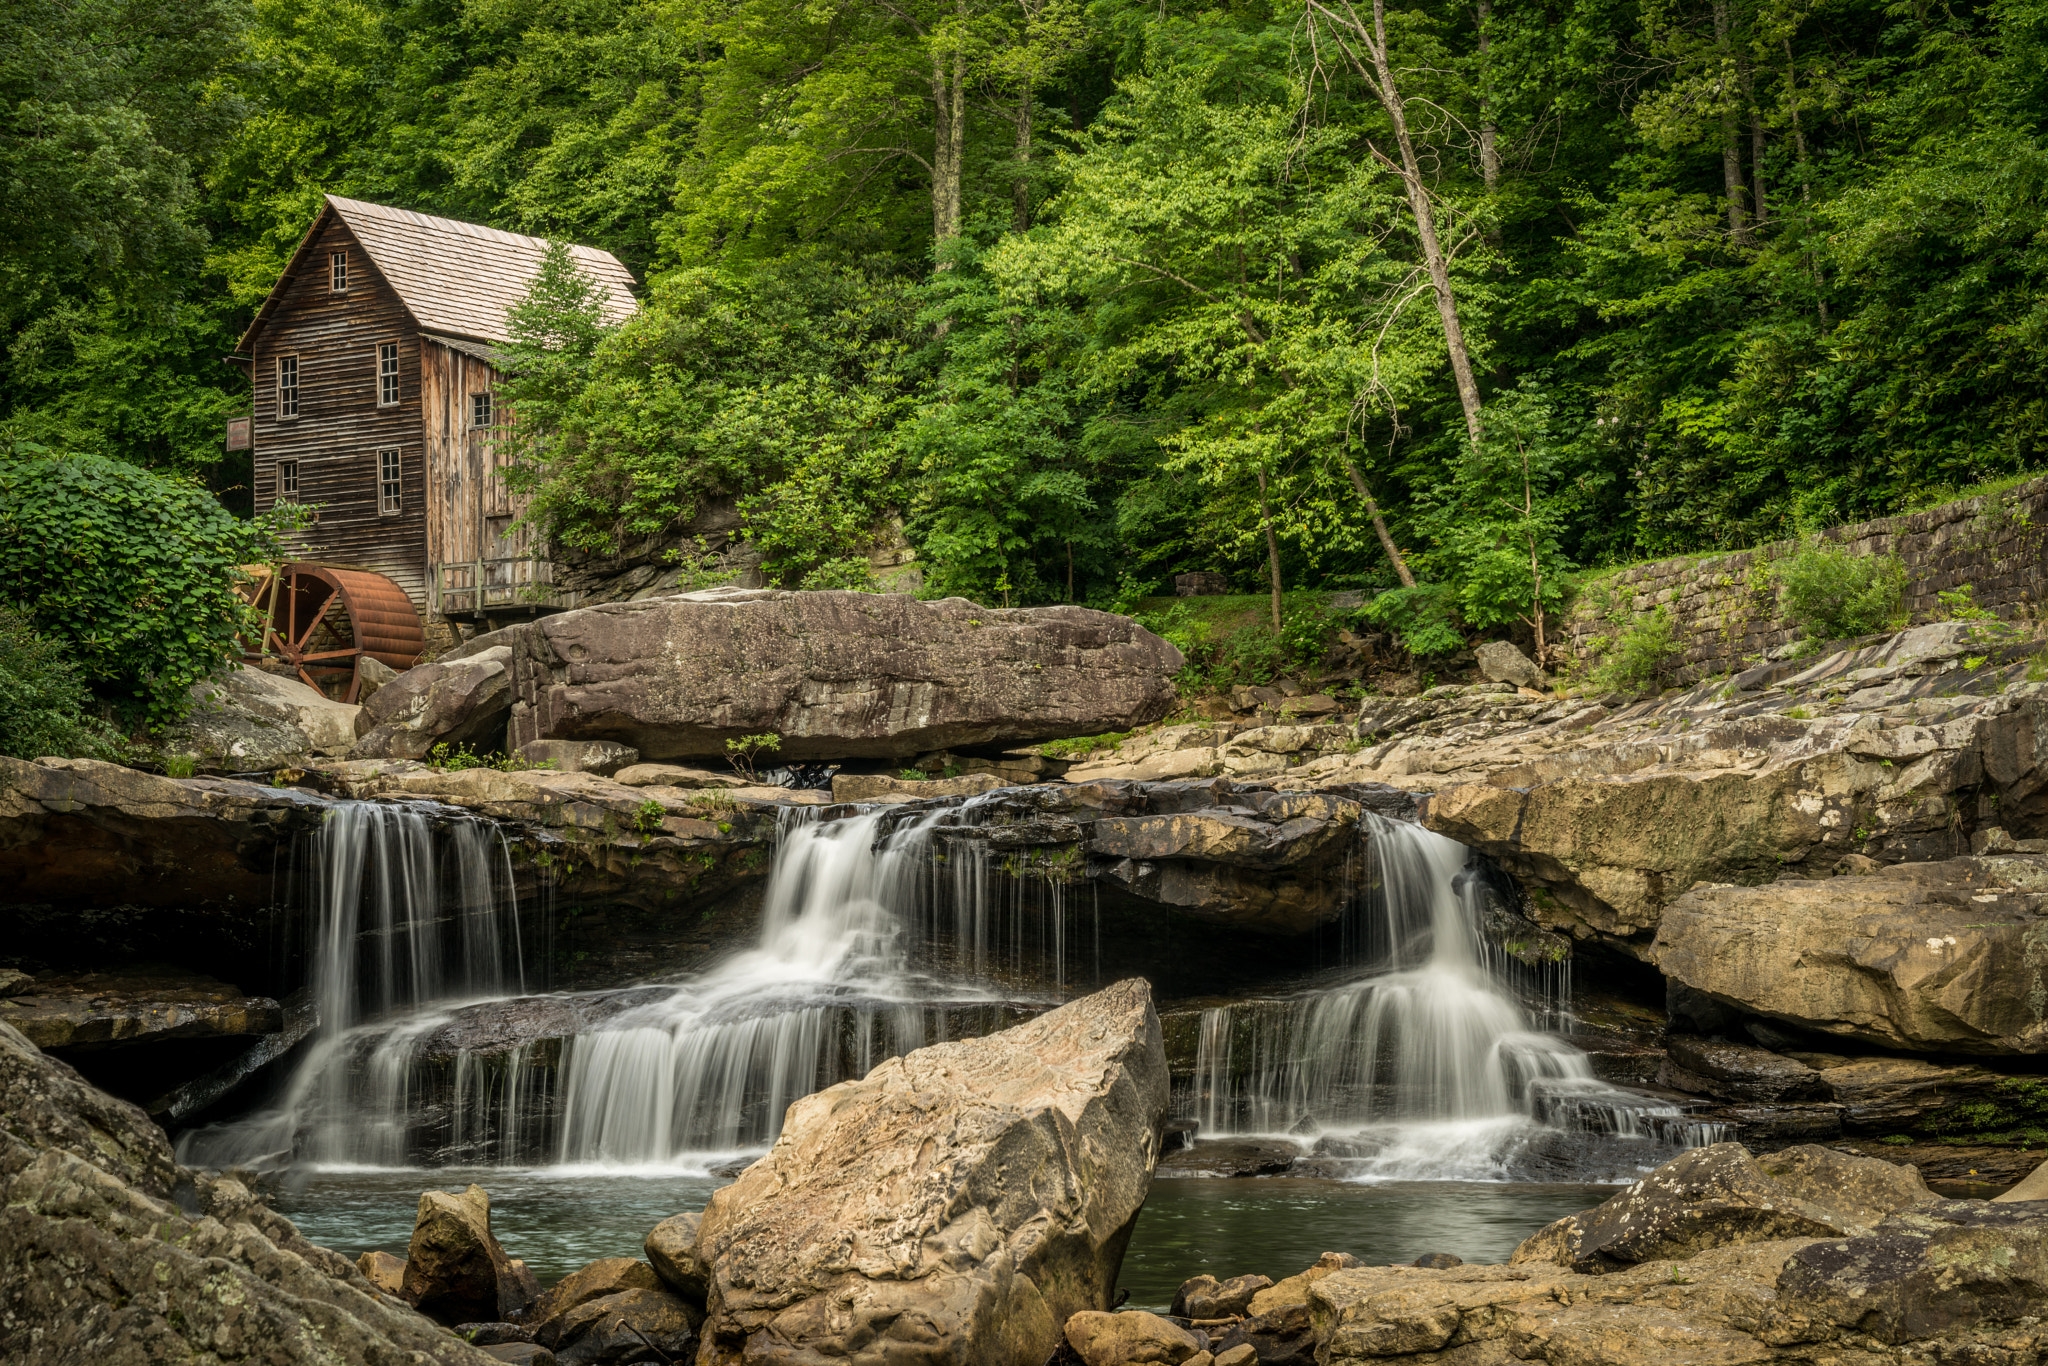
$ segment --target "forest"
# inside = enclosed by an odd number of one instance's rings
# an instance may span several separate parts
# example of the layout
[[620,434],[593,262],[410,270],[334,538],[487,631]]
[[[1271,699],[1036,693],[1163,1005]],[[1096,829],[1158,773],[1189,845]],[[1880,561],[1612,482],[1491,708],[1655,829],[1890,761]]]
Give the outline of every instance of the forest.
[[1416,643],[1435,625],[1486,630],[1562,600],[1576,571],[1645,557],[1746,545],[1926,503],[2042,465],[2047,394],[2048,0],[1237,0],[133,0],[18,0],[0,38],[0,462],[63,451],[188,480],[246,518],[249,468],[222,450],[223,420],[247,409],[246,379],[224,360],[328,191],[612,250],[642,282],[643,312],[607,332],[568,273],[546,275],[521,312],[516,389],[522,484],[555,543],[595,552],[678,532],[708,499],[733,499],[773,581],[792,587],[865,587],[867,551],[900,523],[933,592],[1004,604],[1128,604],[1188,570],[1222,571],[1236,589],[1360,588]]

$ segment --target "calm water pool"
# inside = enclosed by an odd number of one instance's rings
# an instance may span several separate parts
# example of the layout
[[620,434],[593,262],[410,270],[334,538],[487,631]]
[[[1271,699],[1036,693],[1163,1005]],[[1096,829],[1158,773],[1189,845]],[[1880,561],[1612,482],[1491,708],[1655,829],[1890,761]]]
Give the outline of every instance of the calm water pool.
[[1255,1179],[1185,1178],[1155,1180],[1119,1277],[1136,1307],[1165,1309],[1183,1280],[1205,1271],[1220,1277],[1260,1273],[1277,1280],[1308,1267],[1323,1251],[1347,1252],[1368,1263],[1407,1262],[1426,1252],[1449,1252],[1469,1262],[1502,1262],[1520,1240],[1552,1220],[1598,1203],[1616,1193],[1617,1187],[1491,1183],[1393,1183],[1369,1185],[1289,1177]]
[[[1295,1178],[1246,1179],[1182,1178],[1156,1180],[1124,1262],[1121,1282],[1135,1306],[1165,1309],[1182,1280],[1204,1271],[1221,1276],[1260,1272],[1277,1280],[1302,1269],[1325,1251],[1348,1252],[1368,1262],[1408,1261],[1425,1252],[1450,1252],[1472,1262],[1501,1261],[1522,1238],[1553,1219],[1597,1203],[1615,1192],[1613,1187],[1520,1184],[1412,1183],[1369,1185]],[[274,1191],[275,1207],[295,1220],[309,1239],[351,1256],[377,1248],[404,1256],[421,1190],[460,1189],[473,1179],[491,1193],[493,1229],[512,1256],[524,1258],[544,1285],[601,1256],[639,1256],[646,1232],[667,1215],[701,1208],[723,1179],[699,1175],[443,1169],[434,1171],[354,1171],[302,1174]]]

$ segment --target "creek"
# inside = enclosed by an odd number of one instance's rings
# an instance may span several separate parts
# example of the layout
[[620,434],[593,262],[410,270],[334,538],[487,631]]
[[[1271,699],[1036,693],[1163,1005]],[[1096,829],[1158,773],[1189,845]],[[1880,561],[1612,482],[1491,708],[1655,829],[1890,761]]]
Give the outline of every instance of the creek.
[[[1017,873],[994,857],[973,801],[957,806],[869,809],[823,821],[802,807],[785,814],[755,943],[691,977],[599,992],[549,992],[547,905],[515,894],[505,842],[490,823],[429,806],[351,803],[337,809],[296,858],[318,1027],[264,1109],[180,1136],[181,1161],[266,1171],[309,1235],[352,1255],[373,1246],[401,1251],[419,1189],[477,1181],[492,1191],[501,1239],[547,1280],[599,1255],[628,1255],[661,1216],[699,1206],[718,1182],[772,1143],[790,1102],[917,1046],[1000,1029],[1121,975],[1107,960],[1088,883]],[[1338,968],[1201,1012],[1196,1056],[1175,1077],[1177,1122],[1204,1138],[1285,1139],[1321,1179],[1160,1180],[1139,1226],[1123,1281],[1138,1303],[1162,1302],[1193,1271],[1290,1273],[1328,1249],[1386,1262],[1433,1250],[1497,1261],[1525,1234],[1712,1135],[1664,1102],[1602,1082],[1561,1033],[1570,1021],[1569,976],[1561,964],[1532,970],[1497,949],[1484,927],[1490,872],[1464,847],[1408,823],[1365,816]]]

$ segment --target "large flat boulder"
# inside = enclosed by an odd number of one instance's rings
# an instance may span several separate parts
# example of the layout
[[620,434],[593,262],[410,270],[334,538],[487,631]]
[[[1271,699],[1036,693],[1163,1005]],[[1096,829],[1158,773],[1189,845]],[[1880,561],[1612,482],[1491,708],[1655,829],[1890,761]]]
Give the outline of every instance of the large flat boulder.
[[901,594],[721,589],[565,612],[498,634],[515,649],[511,744],[546,738],[615,740],[636,747],[644,759],[725,758],[727,741],[771,731],[782,738],[776,759],[908,757],[951,747],[1019,743],[1129,729],[1161,718],[1174,702],[1173,675],[1184,663],[1178,649],[1123,617],[1073,606],[994,610],[956,598],[927,603]]
[[1699,885],[1675,899],[1665,911],[1649,955],[1668,978],[1722,1003],[1818,1031],[1919,1052],[2036,1053],[2048,1050],[2048,1020],[2039,1001],[2038,941],[2047,926],[2048,856],[2011,854],[1891,866],[1866,875],[1815,881],[1786,878],[1763,886]]
[[710,1272],[701,1366],[832,1361],[880,1365],[1041,1366],[1059,1343],[1062,1326],[1078,1311],[1108,1309],[1116,1275],[1159,1154],[1169,1075],[1147,983],[1131,979],[987,1038],[920,1049],[792,1105],[776,1147],[710,1201],[693,1248]]
[[164,1136],[139,1109],[94,1090],[66,1065],[46,1056],[9,1025],[0,1024],[0,1204],[0,1360],[38,1366],[153,1366],[161,1362],[320,1361],[488,1366],[494,1359],[376,1290],[346,1258],[309,1242],[239,1183],[179,1168]]

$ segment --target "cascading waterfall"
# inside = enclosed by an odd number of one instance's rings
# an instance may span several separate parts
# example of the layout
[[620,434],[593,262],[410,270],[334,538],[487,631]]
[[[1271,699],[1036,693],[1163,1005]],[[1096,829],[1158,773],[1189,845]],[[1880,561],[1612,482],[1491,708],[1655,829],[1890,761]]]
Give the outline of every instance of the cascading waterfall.
[[[1348,1161],[1354,1175],[1384,1179],[1497,1178],[1514,1173],[1529,1155],[1530,1142],[1568,1130],[1662,1148],[1694,1141],[1678,1108],[1599,1082],[1586,1055],[1555,1035],[1539,1032],[1501,985],[1504,967],[1480,934],[1482,875],[1467,847],[1415,825],[1367,814],[1368,849],[1378,874],[1357,935],[1369,973],[1341,985],[1282,1000],[1205,1010],[1200,1021],[1191,1116],[1203,1135],[1283,1135],[1310,1143],[1318,1154]],[[1551,989],[1548,1014],[1568,1016],[1568,982]],[[1642,1163],[1641,1150],[1614,1154],[1625,1168]]]
[[[790,1102],[923,1044],[998,1030],[1051,1003],[1002,992],[993,984],[1019,976],[1054,982],[1101,974],[1098,919],[1078,913],[1067,870],[992,851],[974,804],[915,813],[882,809],[819,823],[808,809],[785,811],[756,944],[686,981],[601,992],[535,996],[545,919],[521,914],[504,842],[487,822],[365,802],[339,807],[306,853],[311,969],[321,1025],[273,1110],[181,1138],[180,1157],[207,1166],[300,1162],[333,1167],[447,1163],[698,1170],[772,1143]],[[1369,891],[1342,936],[1365,974],[1334,988],[1204,1013],[1192,1102],[1203,1135],[1286,1134],[1364,1177],[1496,1177],[1531,1173],[1544,1135],[1620,1139],[1615,1171],[1646,1167],[1685,1137],[1676,1109],[1595,1081],[1585,1055],[1537,1027],[1502,984],[1519,970],[1480,935],[1481,870],[1464,847],[1409,824],[1368,816]],[[1532,984],[1552,993],[1550,1016],[1569,1008],[1562,979]]]
[[761,1147],[775,1138],[786,1106],[802,1096],[946,1034],[949,1020],[962,1009],[993,1017],[999,1004],[980,993],[945,987],[909,969],[904,908],[913,905],[930,867],[927,845],[936,814],[885,832],[885,814],[866,814],[826,823],[787,825],[765,895],[761,943],[671,992],[569,1042],[563,1062],[559,1160],[565,1163],[660,1163]]
[[194,1131],[179,1140],[180,1159],[213,1166],[273,1162],[292,1157],[386,1165],[405,1160],[415,1088],[409,1060],[411,1043],[446,1019],[445,1009],[462,1002],[503,997],[546,985],[528,966],[544,927],[523,925],[508,847],[495,825],[417,806],[357,802],[338,805],[311,838],[295,876],[310,909],[307,954],[317,1030],[278,1107],[237,1123]]

